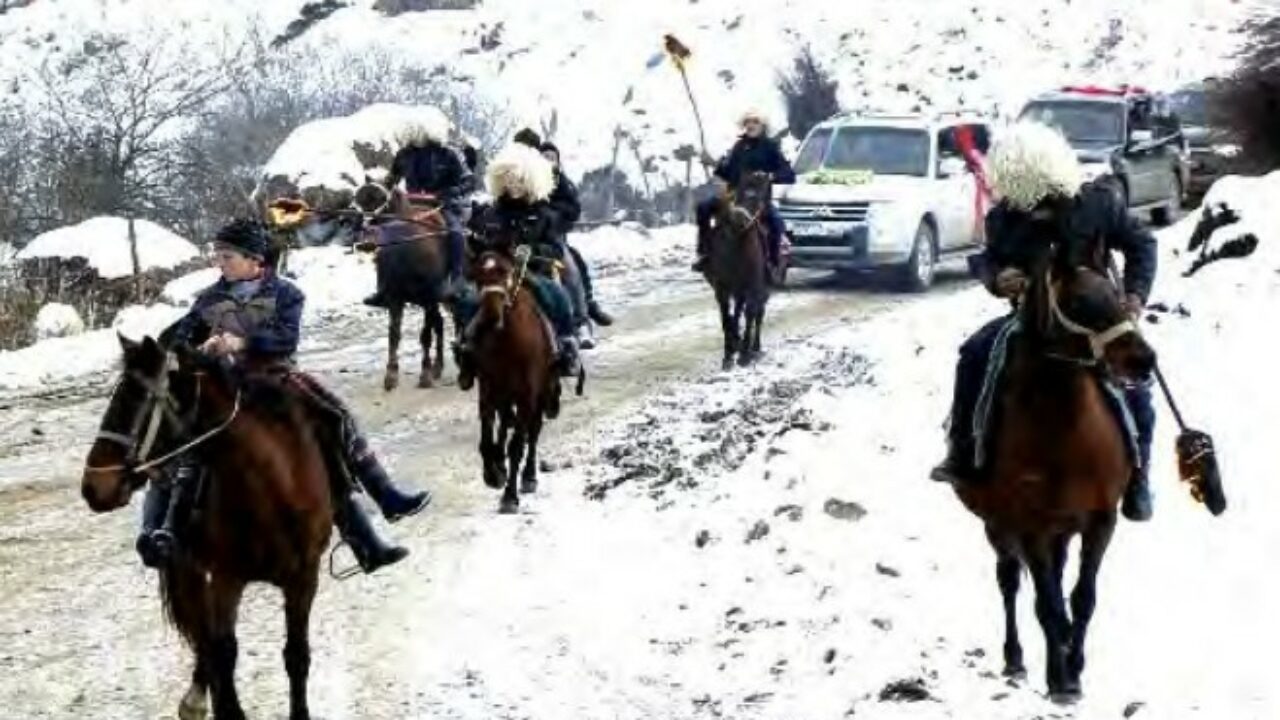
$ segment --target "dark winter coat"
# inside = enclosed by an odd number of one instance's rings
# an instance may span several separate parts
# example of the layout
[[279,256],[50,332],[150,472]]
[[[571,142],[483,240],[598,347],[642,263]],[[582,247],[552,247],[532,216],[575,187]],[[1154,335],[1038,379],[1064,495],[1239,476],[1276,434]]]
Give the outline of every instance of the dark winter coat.
[[1093,238],[1102,237],[1108,251],[1119,251],[1125,258],[1124,286],[1126,293],[1139,296],[1145,303],[1150,293],[1157,268],[1157,249],[1155,237],[1130,217],[1113,192],[1103,184],[1088,184],[1060,215],[1057,230],[1038,229],[1028,213],[1012,209],[1001,203],[990,211],[986,219],[987,248],[975,263],[975,273],[993,293],[995,277],[1001,270],[1012,267],[1026,270],[1032,264],[1037,245],[1037,236],[1051,231],[1072,240],[1087,242]]
[[548,201],[531,202],[504,197],[497,199],[482,211],[478,231],[482,242],[488,248],[509,252],[514,244],[529,244],[539,251],[557,244],[558,235],[556,229],[560,222],[560,215]]
[[742,136],[727,155],[717,165],[714,172],[715,176],[723,180],[731,187],[737,187],[745,176],[753,172],[764,172],[772,174],[774,184],[793,184],[796,178],[795,173],[776,141],[767,137],[753,138]]
[[409,193],[430,193],[439,196],[444,202],[455,202],[462,199],[474,190],[474,182],[472,174],[457,151],[436,142],[423,146],[409,146],[401,149],[394,158],[387,180],[388,187],[393,187],[403,178]]
[[549,205],[556,215],[556,232],[561,235],[567,235],[581,217],[582,209],[577,187],[563,172],[556,170],[556,186],[548,200]]
[[188,312],[167,334],[175,341],[196,347],[215,334],[226,332],[246,339],[245,360],[252,364],[272,364],[291,361],[299,344],[302,313],[305,301],[304,293],[294,285],[270,272],[266,272],[253,294],[242,300],[232,293],[234,284],[222,279],[199,294]]

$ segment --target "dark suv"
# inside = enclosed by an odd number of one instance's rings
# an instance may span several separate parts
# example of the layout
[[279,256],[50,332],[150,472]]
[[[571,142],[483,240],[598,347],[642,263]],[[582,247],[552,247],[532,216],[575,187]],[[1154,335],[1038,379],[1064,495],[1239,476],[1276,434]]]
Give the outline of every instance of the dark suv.
[[1206,91],[1209,81],[1186,86],[1170,94],[1168,100],[1171,111],[1176,114],[1181,122],[1189,159],[1189,180],[1187,192],[1190,199],[1200,199],[1216,179],[1229,172],[1240,151],[1239,146],[1232,139],[1228,131],[1213,125],[1207,108]]
[[1116,178],[1116,189],[1131,212],[1149,212],[1153,223],[1163,225],[1172,222],[1181,206],[1188,183],[1188,176],[1182,132],[1177,116],[1167,110],[1168,104],[1145,90],[1123,86],[1117,89],[1090,87],[1069,87],[1035,97],[1024,108],[1019,118],[1033,120],[1059,128],[1076,151],[1089,181],[1107,175]]

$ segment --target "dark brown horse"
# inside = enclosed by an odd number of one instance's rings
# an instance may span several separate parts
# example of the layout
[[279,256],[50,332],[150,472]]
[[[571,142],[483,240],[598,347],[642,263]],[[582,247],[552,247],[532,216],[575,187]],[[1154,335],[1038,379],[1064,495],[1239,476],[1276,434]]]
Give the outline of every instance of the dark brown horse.
[[514,513],[519,509],[518,483],[520,493],[534,493],[538,484],[538,445],[544,419],[553,419],[559,414],[561,387],[551,330],[542,316],[532,292],[524,286],[528,260],[512,259],[503,253],[488,250],[480,255],[470,272],[480,292],[479,309],[470,327],[474,328],[481,434],[479,449],[484,469],[484,482],[492,488],[505,488],[500,504],[500,513]]
[[[362,211],[388,219],[376,219],[371,228],[381,236],[376,245],[375,263],[378,288],[389,311],[388,354],[383,387],[390,391],[399,385],[399,351],[405,307],[414,304],[424,310],[424,321],[420,337],[423,356],[418,388],[430,388],[444,373],[444,319],[441,308],[448,274],[448,244],[445,220],[437,203],[412,198],[399,190],[388,191],[380,185],[369,183],[356,193],[356,202]],[[435,348],[434,361],[432,353],[433,339]]]
[[[1086,632],[1095,607],[1097,575],[1117,521],[1117,507],[1134,468],[1122,426],[1109,406],[1100,379],[1134,380],[1151,376],[1156,358],[1125,312],[1119,293],[1100,264],[1101,248],[1094,247],[1075,253],[1046,248],[1030,271],[1033,278],[1018,315],[1019,329],[1010,337],[1006,368],[994,404],[999,423],[989,454],[989,478],[956,487],[962,502],[984,521],[988,538],[997,555],[997,580],[1003,597],[1006,623],[1005,675],[1025,675],[1016,622],[1016,599],[1022,566],[1027,566],[1036,591],[1036,611],[1046,639],[1048,691],[1054,700],[1067,703],[1080,697]],[[1070,541],[1077,535],[1081,536],[1079,576],[1067,610],[1062,583]]]
[[132,493],[178,454],[193,452],[208,473],[200,488],[201,500],[182,533],[180,547],[171,564],[161,572],[161,593],[168,617],[195,653],[195,667],[191,684],[177,713],[182,720],[205,718],[210,694],[217,720],[244,719],[233,679],[237,656],[236,621],[241,596],[248,582],[266,582],[283,589],[287,637],[283,656],[290,683],[290,719],[308,719],[307,684],[310,663],[309,622],[322,556],[329,542],[334,513],[326,457],[301,405],[274,388],[237,385],[218,364],[185,350],[167,351],[150,338],[139,344],[124,340],[124,366],[87,459],[82,482],[82,495],[92,511],[106,512],[127,506]]
[[720,313],[724,340],[723,369],[731,369],[736,353],[739,365],[746,366],[756,359],[761,351],[761,331],[769,292],[765,251],[767,230],[762,216],[771,201],[771,179],[767,173],[752,173],[744,179],[731,198],[723,201],[718,206],[711,235],[706,277],[713,289]]

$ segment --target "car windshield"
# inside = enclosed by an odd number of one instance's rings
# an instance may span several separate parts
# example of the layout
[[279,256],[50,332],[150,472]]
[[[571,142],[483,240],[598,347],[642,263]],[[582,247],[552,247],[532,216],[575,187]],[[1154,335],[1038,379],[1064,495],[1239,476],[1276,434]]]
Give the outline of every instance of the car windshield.
[[1031,104],[1023,111],[1021,119],[1037,121],[1060,129],[1071,144],[1123,144],[1124,138],[1125,106],[1120,104],[1089,102],[1044,102]]
[[835,132],[833,138],[829,130],[820,138],[816,132],[806,143],[795,168],[801,173],[822,169],[840,171],[868,171],[882,175],[903,175],[923,177],[927,175],[930,146],[928,134],[922,130],[876,127],[844,127]]
[[1207,125],[1207,117],[1205,95],[1202,91],[1192,90],[1184,90],[1171,95],[1169,99],[1171,107],[1184,124],[1203,127]]

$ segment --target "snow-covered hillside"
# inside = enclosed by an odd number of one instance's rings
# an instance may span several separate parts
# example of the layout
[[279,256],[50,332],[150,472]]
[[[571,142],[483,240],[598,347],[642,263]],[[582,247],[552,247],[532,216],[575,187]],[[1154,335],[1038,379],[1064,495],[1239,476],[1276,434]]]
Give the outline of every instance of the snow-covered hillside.
[[[285,49],[316,47],[333,54],[384,49],[461,88],[472,88],[508,109],[516,122],[539,128],[555,119],[567,167],[579,173],[608,164],[617,127],[640,139],[642,157],[654,157],[671,180],[683,180],[683,165],[669,159],[677,147],[698,142],[691,113],[676,71],[659,58],[662,34],[672,31],[694,50],[690,81],[702,105],[713,153],[731,141],[734,119],[746,106],[759,106],[780,118],[782,105],[773,85],[778,72],[788,67],[797,47],[807,43],[834,71],[845,107],[894,109],[970,107],[1012,113],[1029,94],[1070,80],[1131,81],[1164,88],[1222,70],[1225,55],[1234,47],[1233,29],[1252,3],[1221,0],[1113,1],[1107,0],[905,0],[901,2],[815,2],[803,0],[651,0],[639,3],[592,0],[541,1],[485,0],[476,11],[409,12],[390,18],[373,9],[374,0],[354,0],[311,28]],[[0,85],[22,92],[22,78],[43,62],[82,49],[88,34],[118,32],[135,40],[168,32],[188,50],[233,48],[250,26],[271,38],[298,17],[301,0],[199,2],[159,0],[48,0],[0,14]],[[624,145],[621,165],[633,174],[638,163]]]

